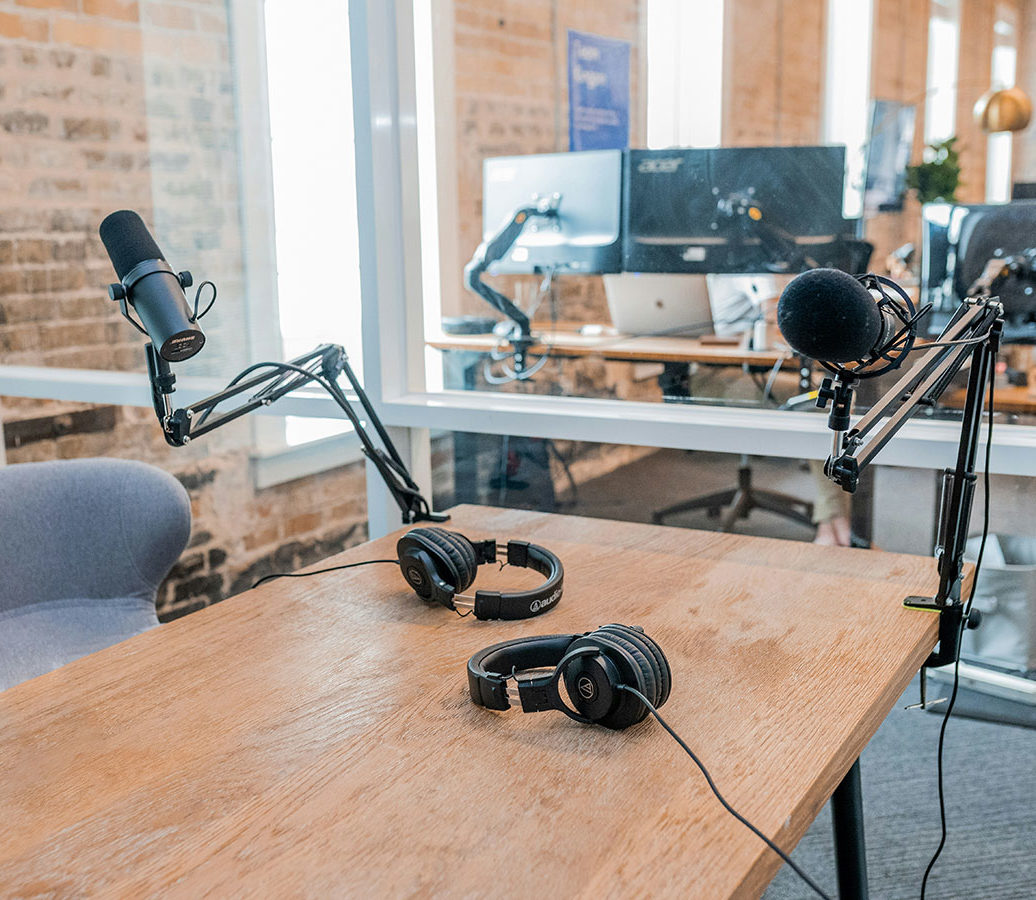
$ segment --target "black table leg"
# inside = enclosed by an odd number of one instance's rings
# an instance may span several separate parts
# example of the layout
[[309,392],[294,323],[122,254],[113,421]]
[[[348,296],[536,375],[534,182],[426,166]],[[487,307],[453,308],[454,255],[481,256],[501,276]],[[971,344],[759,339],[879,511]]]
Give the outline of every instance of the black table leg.
[[859,760],[857,759],[833,794],[831,803],[838,884],[840,900],[867,900],[869,895],[867,877],[862,795]]

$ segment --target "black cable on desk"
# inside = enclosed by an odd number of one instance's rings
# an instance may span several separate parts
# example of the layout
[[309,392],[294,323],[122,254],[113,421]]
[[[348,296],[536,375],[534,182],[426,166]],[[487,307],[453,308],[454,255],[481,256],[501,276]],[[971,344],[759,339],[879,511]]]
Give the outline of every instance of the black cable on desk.
[[776,854],[819,896],[827,900],[832,899],[770,839],[757,827],[732,807],[720,793],[705,766],[679,735],[669,725],[650,701],[639,691],[627,685],[619,684],[618,689],[631,693],[643,703],[655,718],[689,756],[702,773],[710,789],[726,811],[756,835]]
[[285,573],[274,573],[263,576],[252,585],[252,590],[268,580],[284,577],[306,577],[365,565],[389,563],[399,565],[399,559],[380,559],[363,561],[340,565],[307,572]]

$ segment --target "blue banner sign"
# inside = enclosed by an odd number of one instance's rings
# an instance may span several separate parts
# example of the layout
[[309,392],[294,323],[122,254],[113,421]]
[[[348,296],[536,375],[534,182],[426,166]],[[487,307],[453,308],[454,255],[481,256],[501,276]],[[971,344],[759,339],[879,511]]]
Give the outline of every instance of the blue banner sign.
[[630,75],[630,43],[593,34],[568,30],[569,150],[627,149],[629,145]]

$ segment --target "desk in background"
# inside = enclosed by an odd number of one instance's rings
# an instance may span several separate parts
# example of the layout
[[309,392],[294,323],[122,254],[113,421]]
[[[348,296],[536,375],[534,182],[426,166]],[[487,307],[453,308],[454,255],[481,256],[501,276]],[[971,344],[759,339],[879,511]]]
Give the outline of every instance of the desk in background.
[[[596,356],[613,361],[674,363],[684,365],[695,363],[711,365],[748,365],[771,368],[781,359],[783,368],[798,368],[799,363],[791,351],[773,350],[756,351],[726,344],[715,344],[696,338],[672,336],[584,335],[575,330],[539,331],[535,336],[538,340],[527,351],[533,356],[549,355],[560,358],[580,358]],[[426,341],[428,345],[438,350],[488,353],[500,347],[500,340],[494,335],[443,335],[434,335]]]
[[[1033,394],[1031,388],[1026,385],[1009,385],[1005,386],[996,386],[994,394],[994,411],[998,413],[1009,413],[1017,415],[1036,415],[1036,398]],[[945,406],[956,409],[963,409],[966,396],[966,389],[961,389],[945,395],[940,402]]]
[[[798,370],[800,390],[809,390],[810,371],[799,358],[784,350],[754,351],[741,346],[681,336],[582,335],[574,326],[537,332],[538,341],[528,349],[532,357],[548,354],[555,359],[580,359],[596,357],[610,361],[630,363],[662,363],[663,369],[657,380],[664,399],[681,402],[696,402],[691,395],[689,370],[692,363],[709,367],[752,367],[754,371],[767,372],[779,363],[781,370]],[[428,346],[445,352],[446,388],[476,390],[481,365],[486,356],[501,346],[500,339],[493,335],[454,335],[438,334],[427,340]],[[478,486],[484,481],[479,472],[480,441],[476,435],[454,434],[454,481],[459,502],[479,502]],[[549,472],[549,448],[529,444],[525,439],[518,439],[518,446],[529,459],[530,467],[543,473],[533,487],[540,492],[531,505],[553,509],[556,501]],[[506,437],[501,448],[501,461],[492,486],[497,490],[492,501],[503,506],[507,499],[506,452],[514,447]],[[773,337],[780,338],[775,327]]]
[[[479,622],[418,601],[392,566],[373,566],[301,579],[279,579],[0,693],[0,811],[0,894],[108,895],[513,896],[675,896],[758,896],[779,868],[779,859],[721,808],[690,761],[653,720],[621,733],[580,725],[558,714],[490,713],[469,701],[464,667],[470,654],[491,643],[532,634],[584,631],[608,622],[639,624],[660,642],[673,667],[673,693],[663,713],[702,758],[729,802],[784,847],[793,848],[842,779],[937,640],[936,615],[901,607],[902,596],[935,590],[932,559],[716,533],[462,506],[448,525],[473,537],[523,537],[557,551],[566,566],[565,596],[556,611],[521,622]],[[330,563],[391,557],[396,537],[353,548]],[[479,587],[539,576],[482,567]]]

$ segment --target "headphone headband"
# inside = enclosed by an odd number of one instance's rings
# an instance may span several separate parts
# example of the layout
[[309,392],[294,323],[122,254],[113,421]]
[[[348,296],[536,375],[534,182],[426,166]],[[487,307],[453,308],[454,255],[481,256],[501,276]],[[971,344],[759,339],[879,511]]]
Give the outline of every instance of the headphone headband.
[[[563,658],[569,646],[581,635],[571,634],[552,635],[514,639],[487,647],[472,656],[467,665],[469,692],[472,701],[477,705],[496,710],[507,710],[511,706],[507,693],[507,681],[517,672],[531,669],[554,668]],[[517,685],[525,709],[526,696],[522,696],[522,682]]]
[[[512,620],[527,618],[547,612],[557,604],[561,597],[563,585],[563,567],[557,556],[541,546],[518,540],[509,540],[506,546],[507,565],[532,569],[545,576],[546,581],[538,587],[530,590],[501,592],[481,590],[476,592],[474,602],[474,616],[483,620],[495,619]],[[492,546],[492,554],[485,562],[496,562],[496,540],[480,542]]]

